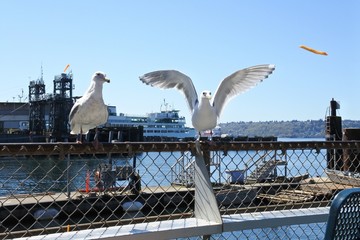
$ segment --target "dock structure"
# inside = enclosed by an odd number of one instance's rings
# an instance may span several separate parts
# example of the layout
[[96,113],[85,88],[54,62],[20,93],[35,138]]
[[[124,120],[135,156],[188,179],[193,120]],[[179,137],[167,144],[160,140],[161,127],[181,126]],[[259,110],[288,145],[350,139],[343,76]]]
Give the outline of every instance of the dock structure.
[[45,114],[45,108],[47,104],[46,97],[46,89],[45,84],[42,78],[42,77],[39,79],[34,81],[30,81],[29,88],[29,129],[32,133],[34,135],[44,135],[44,130],[46,129]]
[[53,82],[53,92],[48,99],[49,104],[50,108],[49,117],[49,126],[48,131],[52,138],[56,141],[68,141],[69,137],[69,114],[74,102],[72,91],[74,87],[72,73],[67,74],[63,72],[62,74],[55,76]]
[[[78,234],[94,234],[99,231],[110,231],[115,228],[123,238],[137,237],[125,229],[144,229],[138,233],[144,236],[166,236],[171,232],[173,236],[184,237],[203,235],[205,239],[210,234],[222,234],[225,230],[240,231],[257,228],[262,223],[264,227],[294,224],[318,223],[326,220],[326,210],[335,194],[343,189],[354,187],[330,181],[325,172],[328,157],[327,153],[335,149],[350,150],[359,148],[360,141],[348,141],[284,142],[241,141],[189,142],[121,142],[103,143],[97,149],[90,143],[81,144],[57,142],[47,143],[2,144],[0,148],[0,182],[2,186],[0,200],[0,237],[4,239],[16,237],[27,237],[46,234],[56,234],[63,237]],[[180,164],[185,155],[193,159],[193,185],[174,184],[173,180],[181,174],[174,165]],[[246,181],[250,174],[271,163],[274,163],[258,181]],[[243,181],[229,181],[227,171],[234,171],[238,169],[245,169]],[[177,226],[181,222],[194,230],[181,232]],[[270,217],[281,213],[287,218],[276,219]],[[157,224],[165,224],[173,227],[154,227]],[[256,217],[259,213],[263,216],[262,220]],[[152,226],[155,232],[145,226]],[[247,217],[248,223],[241,220]],[[281,158],[282,164],[276,164]]]
[[[281,231],[281,226],[295,227],[298,235],[306,236],[309,228],[301,228],[305,224],[322,224],[326,221],[330,204],[335,195],[341,190],[358,186],[360,182],[359,163],[360,129],[342,129],[340,117],[336,116],[337,102],[331,100],[331,113],[326,122],[326,141],[281,142],[268,138],[216,138],[211,142],[206,140],[175,142],[142,142],[140,128],[136,138],[126,138],[126,132],[122,129],[104,127],[104,134],[99,134],[103,142],[96,148],[89,142],[79,144],[63,141],[67,136],[54,132],[54,139],[47,143],[36,142],[0,144],[0,239],[20,237],[35,238],[45,236],[51,238],[88,238],[97,237],[123,239],[135,239],[154,238],[159,239],[201,236],[209,240],[211,234],[233,235],[237,238],[246,238],[247,230],[251,230],[255,235],[258,228],[270,228],[274,231]],[[33,119],[31,125],[37,134],[43,124],[44,104],[49,98],[45,98],[44,83],[40,81],[31,83],[31,112]],[[66,74],[54,80],[54,95],[64,99],[70,96],[71,76]],[[55,122],[63,102],[54,103],[51,121]],[[330,170],[338,176],[334,178],[328,174]],[[283,235],[275,232],[267,236]],[[314,232],[317,236],[321,230]]]
[[[331,114],[330,115],[326,117],[326,123],[325,136],[327,141],[338,141],[342,140],[343,133],[342,130],[342,120],[341,116],[337,116],[336,111],[336,110],[340,108],[340,106],[333,98],[330,102],[330,110]],[[340,170],[341,167],[342,169],[343,164],[341,159],[342,153],[342,149],[336,149],[334,150],[329,152],[327,156],[327,168]]]
[[29,88],[29,130],[32,135],[37,136],[43,136],[42,142],[45,142],[45,138],[49,136],[56,141],[67,141],[69,136],[69,121],[68,116],[74,101],[72,93],[73,87],[72,80],[72,72],[68,73],[63,73],[60,75],[54,77],[53,84],[53,94],[46,93],[46,86],[42,76],[37,80],[30,81]]

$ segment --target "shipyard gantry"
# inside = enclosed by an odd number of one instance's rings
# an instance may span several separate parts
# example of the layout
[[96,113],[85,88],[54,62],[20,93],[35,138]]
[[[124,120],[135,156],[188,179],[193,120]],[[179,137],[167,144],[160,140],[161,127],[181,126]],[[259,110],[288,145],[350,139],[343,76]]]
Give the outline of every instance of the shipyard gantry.
[[68,116],[74,101],[72,93],[73,87],[73,82],[72,73],[63,73],[54,77],[53,84],[53,94],[47,94],[46,91],[45,84],[42,77],[39,79],[34,81],[30,81],[29,88],[29,103],[30,107],[29,120],[29,130],[34,135],[41,135],[49,137],[50,140],[59,141],[67,141],[69,134],[69,122]]

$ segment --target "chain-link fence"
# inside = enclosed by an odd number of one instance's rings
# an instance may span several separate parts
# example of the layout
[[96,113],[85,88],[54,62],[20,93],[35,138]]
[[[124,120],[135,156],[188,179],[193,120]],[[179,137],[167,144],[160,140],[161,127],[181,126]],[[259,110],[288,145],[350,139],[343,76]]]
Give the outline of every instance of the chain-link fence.
[[[88,229],[191,218],[195,216],[196,210],[195,196],[200,192],[196,185],[198,181],[196,158],[199,152],[195,142],[179,142],[177,143],[106,143],[95,148],[90,144],[53,143],[41,144],[3,144],[0,149],[0,238],[27,237],[45,234],[69,232]],[[276,142],[203,142],[198,146],[214,194],[220,215],[243,214],[273,211],[316,208],[329,206],[332,198],[339,190],[360,185],[359,142]],[[291,225],[275,228],[255,228],[221,233],[210,236],[201,236],[193,238],[233,239],[322,239],[326,223],[308,223],[310,224]]]

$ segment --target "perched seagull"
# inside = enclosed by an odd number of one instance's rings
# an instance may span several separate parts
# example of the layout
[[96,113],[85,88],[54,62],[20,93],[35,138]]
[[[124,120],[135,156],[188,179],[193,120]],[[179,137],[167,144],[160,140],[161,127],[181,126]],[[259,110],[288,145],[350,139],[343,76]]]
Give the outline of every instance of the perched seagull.
[[[71,126],[71,134],[80,134],[80,141],[78,138],[77,142],[81,143],[81,134],[87,134],[89,130],[106,123],[108,118],[108,110],[106,105],[104,104],[102,92],[104,82],[110,82],[110,81],[103,72],[95,72],[91,80],[90,86],[83,96],[76,101],[71,110],[69,115],[69,119]],[[95,141],[98,141],[97,136],[97,130],[95,136]]]
[[144,83],[148,85],[165,89],[172,88],[176,88],[182,92],[185,96],[192,115],[192,125],[199,133],[200,138],[200,131],[211,130],[217,126],[217,121],[222,111],[229,100],[233,97],[242,93],[255,86],[266,78],[274,71],[276,65],[267,64],[254,66],[240,70],[227,77],[221,82],[216,91],[212,102],[210,102],[212,97],[210,91],[206,90],[201,93],[199,102],[197,93],[192,81],[187,75],[175,70],[163,70],[147,73],[139,78]]

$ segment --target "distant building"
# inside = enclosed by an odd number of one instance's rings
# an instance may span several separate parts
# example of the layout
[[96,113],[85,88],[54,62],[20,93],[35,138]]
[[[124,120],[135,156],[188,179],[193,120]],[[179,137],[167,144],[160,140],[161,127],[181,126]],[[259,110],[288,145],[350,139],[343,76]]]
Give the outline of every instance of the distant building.
[[0,133],[2,134],[11,133],[15,133],[19,131],[29,130],[29,103],[25,102],[0,102]]

